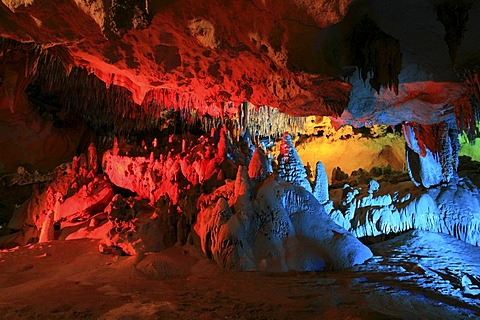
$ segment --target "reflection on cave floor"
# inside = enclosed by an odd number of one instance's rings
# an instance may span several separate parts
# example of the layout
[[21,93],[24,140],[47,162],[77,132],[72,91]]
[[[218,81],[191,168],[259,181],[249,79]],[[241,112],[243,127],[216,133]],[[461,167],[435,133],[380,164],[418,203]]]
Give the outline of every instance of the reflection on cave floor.
[[480,316],[480,303],[478,299],[480,279],[480,249],[446,235],[421,231],[411,231],[392,239],[372,246],[375,256],[362,265],[339,272],[284,273],[232,272],[221,271],[213,262],[206,260],[191,246],[175,247],[141,257],[123,257],[98,254],[98,242],[91,240],[57,241],[0,251],[0,313],[3,319],[303,319],[473,319]]

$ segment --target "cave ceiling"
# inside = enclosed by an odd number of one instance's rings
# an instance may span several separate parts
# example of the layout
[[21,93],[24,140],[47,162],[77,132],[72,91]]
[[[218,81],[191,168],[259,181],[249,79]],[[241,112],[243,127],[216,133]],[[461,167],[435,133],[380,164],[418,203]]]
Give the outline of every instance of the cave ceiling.
[[[199,113],[222,117],[230,112],[228,108],[247,101],[257,106],[268,105],[294,116],[322,115],[336,118],[338,123],[362,125],[374,123],[394,124],[404,121],[414,121],[427,124],[439,122],[457,104],[469,102],[473,92],[465,79],[468,74],[476,74],[480,51],[480,6],[474,1],[431,0],[427,1],[406,0],[398,1],[366,0],[291,0],[287,1],[255,0],[217,1],[173,0],[168,1],[84,0],[70,0],[55,2],[44,0],[1,0],[0,5],[0,37],[4,39],[2,54],[2,95],[10,100],[10,109],[14,110],[15,98],[28,84],[41,55],[47,53],[63,66],[67,75],[74,68],[79,68],[103,81],[106,87],[117,86],[129,92],[132,101],[146,108],[156,107],[152,100],[166,108],[195,108]],[[28,46],[25,54],[8,57],[9,47],[4,44],[13,40]]]

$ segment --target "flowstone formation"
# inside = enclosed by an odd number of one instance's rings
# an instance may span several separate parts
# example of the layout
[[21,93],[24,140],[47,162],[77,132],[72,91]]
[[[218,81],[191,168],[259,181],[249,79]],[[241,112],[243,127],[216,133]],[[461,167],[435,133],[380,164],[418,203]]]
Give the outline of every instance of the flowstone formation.
[[[480,245],[480,200],[479,189],[471,183],[470,179],[457,179],[443,185],[433,187],[427,190],[417,189],[412,190],[404,184],[403,188],[410,191],[396,191],[392,194],[371,189],[371,183],[367,195],[361,189],[345,185],[340,203],[336,203],[329,215],[334,221],[360,238],[367,237],[377,237],[383,235],[399,233],[414,229],[438,232],[448,234],[473,245]],[[386,184],[387,190],[392,190],[392,185]]]
[[[409,178],[405,173],[385,172],[377,177],[380,183],[373,179],[375,172],[359,172],[343,178],[344,187],[330,190],[334,206],[324,208],[334,221],[358,237],[373,239],[414,229],[445,233],[474,245],[480,245],[480,200],[478,187],[467,177],[460,177],[457,172],[458,160],[458,144],[456,127],[444,123],[433,126],[422,126],[414,124],[404,125],[404,132],[406,139],[406,152]],[[438,144],[438,151],[430,151],[431,144]]]
[[453,121],[447,121],[442,123],[431,125],[421,125],[413,123],[405,124],[403,129],[406,142],[406,155],[409,173],[412,180],[416,185],[422,185],[427,188],[440,184],[442,182],[448,182],[455,178],[458,165],[458,158],[460,150],[460,143],[458,137],[458,129],[456,125]]
[[[278,182],[272,176],[260,183],[251,181],[240,166],[236,181],[229,183],[205,202],[200,204],[203,208],[199,214],[195,230],[200,236],[202,247],[206,254],[228,269],[243,270],[286,271],[291,270],[315,271],[346,268],[363,262],[372,256],[370,250],[344,229],[337,225],[327,216],[322,207],[311,193],[300,187],[283,182]],[[227,190],[232,193],[226,200],[223,195]]]

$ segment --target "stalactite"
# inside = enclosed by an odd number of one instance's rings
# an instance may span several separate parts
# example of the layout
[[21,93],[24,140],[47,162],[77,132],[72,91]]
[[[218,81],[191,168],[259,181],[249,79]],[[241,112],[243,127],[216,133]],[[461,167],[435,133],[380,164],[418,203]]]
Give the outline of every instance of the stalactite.
[[233,120],[238,122],[237,126],[241,128],[243,132],[249,131],[253,136],[253,138],[258,137],[263,137],[275,139],[282,137],[285,131],[295,133],[304,129],[306,122],[306,117],[295,117],[282,113],[278,109],[265,106],[257,107],[249,103],[244,103],[242,108],[240,108],[241,114],[233,117]]
[[460,75],[464,80],[469,90],[470,96],[462,99],[455,104],[455,113],[459,130],[465,133],[469,141],[473,142],[480,133],[476,123],[480,121],[480,110],[479,106],[480,98],[480,81],[479,77],[480,69],[478,66],[463,71]]
[[453,119],[451,120],[446,122],[447,126],[447,130],[445,133],[446,136],[448,136],[450,141],[445,141],[445,143],[449,143],[451,147],[451,161],[453,168],[454,171],[457,171],[459,163],[459,156],[461,147],[460,142],[458,138],[459,134],[459,130],[458,127]]
[[[43,99],[59,104],[66,109],[66,114],[77,114],[97,129],[111,126],[116,133],[127,133],[133,131],[147,131],[160,127],[178,112],[183,120],[192,125],[198,121],[199,115],[193,103],[197,103],[167,90],[159,90],[150,92],[142,105],[135,104],[129,91],[122,87],[111,85],[108,90],[102,81],[92,74],[88,74],[85,69],[73,68],[69,73],[65,71],[65,66],[61,61],[47,54],[42,57],[36,74],[29,89],[37,96],[41,95]],[[172,106],[167,108],[164,104]]]
[[461,44],[462,39],[467,29],[467,24],[469,17],[469,11],[473,5],[472,1],[466,0],[445,0],[436,6],[437,19],[442,23],[445,29],[445,34],[444,39],[449,49],[449,53],[452,61],[455,61],[457,51]]
[[[446,131],[442,136],[441,140],[442,148],[439,152],[440,162],[442,166],[442,172],[444,177],[446,181],[450,181],[450,179],[454,174],[453,163],[454,165],[453,156],[452,140]],[[458,140],[458,138],[455,139]]]
[[479,132],[477,127],[476,122],[480,120],[478,109],[478,105],[477,105],[474,97],[469,98],[465,98],[457,102],[454,109],[458,127],[460,131],[464,132],[469,140],[469,141],[473,141],[478,136]]
[[351,63],[359,68],[360,74],[365,83],[370,76],[369,84],[379,93],[381,86],[395,91],[398,94],[399,75],[401,70],[402,58],[402,54],[400,48],[399,40],[392,37],[381,30],[373,20],[366,16],[356,24],[353,29],[347,37],[347,40],[350,45],[349,54],[349,59]]
[[[425,125],[412,122],[404,124],[404,129],[405,139],[410,148],[414,149],[412,141],[414,139],[417,141],[419,149],[420,150],[419,155],[423,157],[426,155],[426,149],[430,150],[434,154],[441,150],[441,139],[442,135],[445,130],[445,124],[441,123],[430,125]],[[413,133],[413,136],[408,135],[409,130],[405,130],[405,126],[410,127]]]

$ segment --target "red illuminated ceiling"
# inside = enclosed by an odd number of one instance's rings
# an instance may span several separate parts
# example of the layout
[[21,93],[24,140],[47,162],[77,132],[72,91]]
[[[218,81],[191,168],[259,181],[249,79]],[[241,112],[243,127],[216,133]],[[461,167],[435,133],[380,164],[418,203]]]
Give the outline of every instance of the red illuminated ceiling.
[[[316,1],[231,1],[227,6],[225,1],[153,1],[148,10],[148,17],[153,17],[149,26],[135,28],[135,22],[128,31],[113,27],[108,18],[112,10],[103,7],[103,1],[72,1],[61,1],[54,5],[49,1],[3,1],[0,5],[0,32],[3,37],[11,38],[24,42],[36,42],[47,48],[54,46],[67,47],[72,60],[66,62],[84,67],[108,84],[112,83],[129,89],[137,103],[141,103],[148,92],[155,89],[168,89],[188,96],[198,107],[207,106],[212,107],[228,101],[238,102],[249,101],[257,105],[266,105],[288,109],[290,105],[308,106],[308,113],[340,114],[347,103],[350,85],[332,77],[303,73],[300,66],[286,67],[290,55],[302,55],[305,40],[311,39],[319,28],[327,26],[342,18],[350,1],[341,0],[313,5]],[[301,108],[293,113],[306,113]]]
[[[321,1],[309,0],[275,1],[271,0],[205,1],[189,0],[139,1],[67,0],[53,3],[46,0],[1,0],[0,5],[0,37],[39,44],[43,51],[48,49],[67,66],[79,66],[94,74],[108,85],[114,84],[127,88],[137,103],[141,105],[145,98],[161,91],[161,98],[166,107],[175,107],[179,104],[213,115],[222,115],[222,102],[250,102],[257,106],[268,105],[293,115],[321,115],[342,116],[348,123],[363,124],[370,122],[397,123],[407,120],[430,123],[439,122],[444,109],[465,98],[466,90],[459,72],[473,63],[479,52],[477,33],[480,13],[477,5],[465,6],[470,18],[448,26],[449,20],[439,15],[438,6],[452,1],[446,0],[419,3],[415,0],[393,1],[367,0],[362,1],[338,0]],[[352,74],[355,66],[359,69],[365,82],[356,74]]]

